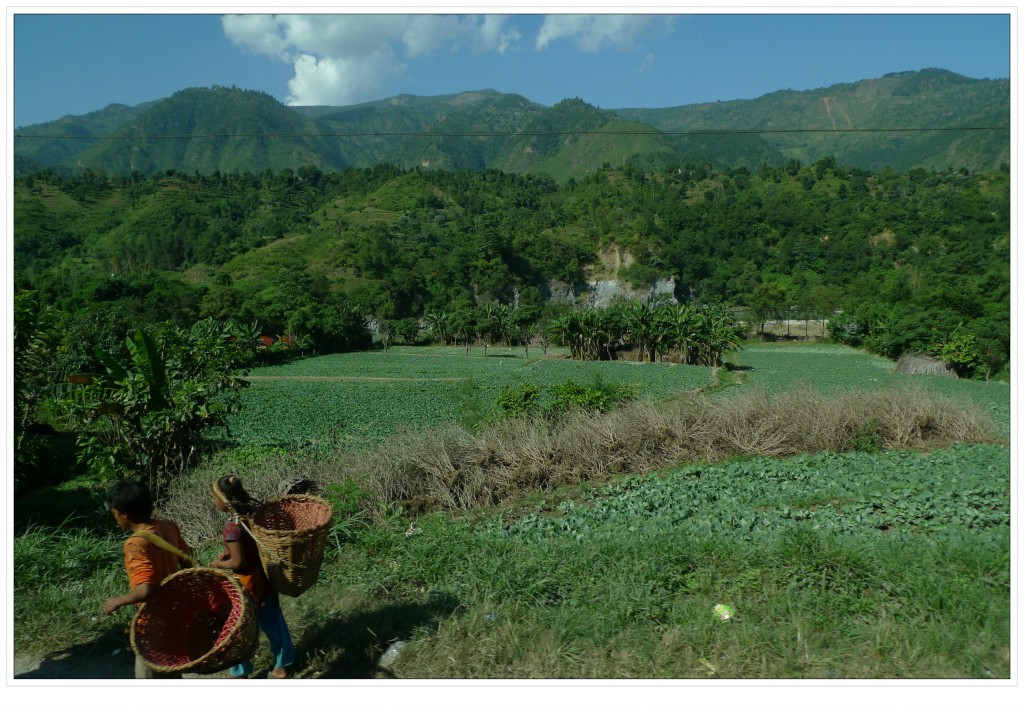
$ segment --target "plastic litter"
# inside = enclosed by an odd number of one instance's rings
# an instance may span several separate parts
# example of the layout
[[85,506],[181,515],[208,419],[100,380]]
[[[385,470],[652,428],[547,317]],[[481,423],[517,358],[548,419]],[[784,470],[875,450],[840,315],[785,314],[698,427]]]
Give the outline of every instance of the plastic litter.
[[729,620],[735,613],[735,609],[730,606],[725,604],[716,604],[713,609],[713,611],[720,620],[725,621]]
[[396,641],[389,646],[386,651],[382,654],[377,663],[378,668],[388,668],[395,662],[404,646],[404,641]]

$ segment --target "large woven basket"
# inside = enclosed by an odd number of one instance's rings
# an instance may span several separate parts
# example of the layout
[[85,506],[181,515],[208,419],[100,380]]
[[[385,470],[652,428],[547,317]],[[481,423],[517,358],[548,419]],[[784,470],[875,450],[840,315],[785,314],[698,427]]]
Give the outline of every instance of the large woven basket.
[[179,571],[167,577],[151,600],[140,605],[133,619],[130,636],[132,648],[146,666],[160,673],[185,671],[200,674],[216,673],[253,657],[258,647],[259,631],[254,605],[248,599],[240,582],[230,573],[209,568],[192,568]]
[[272,586],[280,593],[291,596],[298,596],[317,582],[332,517],[332,505],[321,497],[303,494],[290,494],[267,501],[251,516],[251,533],[256,540],[262,564]]

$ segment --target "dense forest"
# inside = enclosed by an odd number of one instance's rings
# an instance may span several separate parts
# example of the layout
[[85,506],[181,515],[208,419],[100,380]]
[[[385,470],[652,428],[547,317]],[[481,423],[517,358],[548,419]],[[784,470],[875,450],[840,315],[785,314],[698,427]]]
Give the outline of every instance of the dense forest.
[[[720,302],[750,310],[754,320],[788,317],[830,318],[837,338],[892,357],[970,336],[978,356],[972,363],[982,374],[999,372],[1009,360],[1009,170],[977,173],[961,170],[870,173],[841,167],[827,156],[812,165],[716,172],[706,167],[675,167],[656,173],[608,167],[560,185],[549,179],[501,172],[401,170],[390,165],[327,174],[311,167],[263,173],[110,177],[86,173],[68,179],[47,171],[15,181],[15,288],[37,291],[40,301],[61,311],[63,345],[58,355],[69,366],[94,363],[89,346],[117,343],[137,324],[168,321],[184,326],[206,317],[254,324],[271,336],[309,337],[316,351],[328,352],[366,345],[362,319],[378,324],[477,310],[495,304],[554,314],[572,304],[587,306],[591,280],[608,278],[641,290],[662,279],[674,281],[675,300],[685,304]],[[620,261],[609,267],[609,250]]]

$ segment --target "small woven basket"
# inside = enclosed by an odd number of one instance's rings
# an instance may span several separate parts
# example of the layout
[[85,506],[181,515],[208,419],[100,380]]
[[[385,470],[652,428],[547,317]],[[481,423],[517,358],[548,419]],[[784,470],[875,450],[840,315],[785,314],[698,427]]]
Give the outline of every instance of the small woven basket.
[[259,631],[254,605],[248,599],[240,582],[230,573],[209,568],[192,568],[178,571],[165,579],[152,599],[140,605],[132,621],[130,639],[132,648],[145,665],[160,673],[187,672],[201,674],[216,673],[253,657],[258,647]]
[[261,561],[271,585],[280,593],[291,596],[298,596],[317,582],[332,518],[332,505],[322,498],[304,494],[292,494],[266,501],[251,517],[251,532],[257,543]]

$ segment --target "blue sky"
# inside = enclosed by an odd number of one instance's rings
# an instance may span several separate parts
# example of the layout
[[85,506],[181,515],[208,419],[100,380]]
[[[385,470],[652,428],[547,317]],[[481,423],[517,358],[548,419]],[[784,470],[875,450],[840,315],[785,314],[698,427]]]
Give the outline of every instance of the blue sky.
[[170,96],[179,89],[220,85],[265,91],[288,105],[347,105],[401,94],[436,95],[488,88],[517,93],[546,106],[575,96],[601,108],[667,107],[720,100],[749,99],[780,89],[805,90],[880,76],[889,72],[937,67],[975,78],[1010,78],[1011,15],[976,14],[963,7],[956,14],[879,14],[880,7],[827,15],[809,9],[780,15],[768,6],[758,15],[747,5],[743,12],[649,15],[603,6],[597,16],[562,10],[558,15],[444,15],[425,9],[420,14],[287,16],[266,14],[177,14],[172,7],[156,14],[41,14],[34,6],[28,13],[7,12],[13,26],[13,121],[15,128],[101,109],[110,103],[137,104]]

